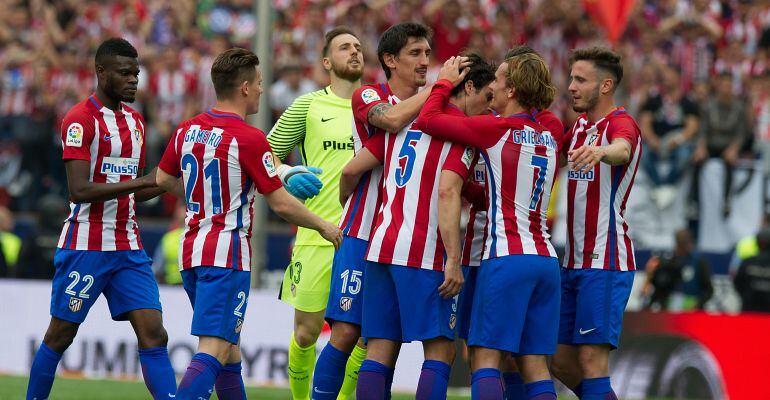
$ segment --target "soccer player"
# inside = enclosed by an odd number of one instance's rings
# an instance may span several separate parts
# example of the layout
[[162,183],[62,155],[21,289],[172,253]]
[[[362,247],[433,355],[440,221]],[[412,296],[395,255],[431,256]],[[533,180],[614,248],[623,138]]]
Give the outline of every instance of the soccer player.
[[547,366],[546,356],[555,352],[559,303],[559,266],[546,228],[546,209],[553,183],[557,146],[551,134],[531,116],[531,109],[546,109],[553,100],[555,89],[550,82],[550,73],[542,58],[534,54],[524,54],[506,60],[497,69],[492,87],[493,92],[492,107],[500,116],[461,117],[442,112],[453,87],[462,80],[467,71],[460,72],[460,63],[457,58],[450,58],[444,65],[415,126],[430,135],[480,149],[487,168],[488,203],[486,240],[483,258],[477,277],[468,342],[472,349],[472,398],[503,399],[499,367],[504,352],[516,353],[521,359],[520,365],[528,399],[557,399]]
[[[363,357],[364,353],[355,345],[361,334],[365,258],[371,232],[381,201],[382,169],[378,166],[359,179],[347,180],[352,182],[348,188],[343,188],[340,180],[340,202],[345,204],[340,225],[343,230],[344,238],[342,247],[335,255],[332,270],[332,279],[326,316],[332,328],[330,341],[321,353],[316,366],[312,394],[314,399],[334,399],[340,389],[344,365],[349,353],[353,350],[351,357]],[[413,121],[429,93],[417,93],[417,89],[425,83],[428,64],[426,49],[418,44],[428,40],[429,30],[425,26],[413,23],[402,23],[393,26],[383,33],[378,44],[378,57],[388,80],[384,83],[362,86],[353,93],[352,104],[354,121],[353,140],[355,151],[359,152],[370,138],[382,135],[385,131],[398,132]],[[393,368],[386,370],[387,382],[392,382]],[[347,375],[359,372],[350,370],[349,365]],[[345,385],[353,380],[347,378]]]
[[[417,399],[445,399],[451,363],[454,358],[454,339],[456,324],[456,299],[463,282],[459,261],[459,213],[455,222],[458,226],[453,260],[444,264],[444,249],[438,227],[438,184],[442,174],[450,173],[458,175],[461,181],[466,180],[474,150],[434,139],[409,125],[398,132],[390,132],[370,138],[366,144],[366,151],[360,152],[346,167],[340,194],[347,194],[359,175],[380,164],[384,164],[384,182],[381,208],[377,216],[367,252],[366,278],[364,284],[362,334],[368,341],[367,359],[362,366],[357,391],[357,399],[382,399],[387,397],[388,374],[394,367],[401,343],[420,340],[423,344],[425,358],[416,394]],[[404,58],[404,53],[422,57],[427,62],[430,52],[427,36],[412,36],[398,56]],[[474,111],[482,113],[485,109],[482,99],[481,105],[474,104]],[[386,65],[392,64],[392,55],[385,53]],[[397,65],[392,76],[400,75]],[[467,106],[467,98],[463,98],[463,107]]]
[[317,230],[323,238],[338,246],[341,240],[341,232],[337,227],[312,213],[284,189],[277,175],[272,153],[263,133],[245,122],[245,117],[258,111],[261,92],[261,73],[257,56],[248,50],[236,48],[221,53],[212,65],[211,74],[217,98],[216,107],[182,123],[172,137],[162,158],[157,175],[158,184],[185,199],[187,207],[186,227],[182,239],[179,263],[184,287],[193,306],[192,334],[199,337],[198,352],[194,356],[180,384],[177,399],[208,399],[216,382],[217,396],[221,399],[246,399],[241,374],[241,359],[238,344],[249,295],[251,250],[250,246],[251,208],[256,191],[264,195],[269,206],[280,216],[294,224]]
[[[316,193],[317,185],[308,185],[306,179],[317,179],[312,171],[322,170],[320,194],[304,202],[308,209],[329,221],[340,221],[343,209],[339,202],[339,180],[343,167],[353,156],[351,95],[361,85],[364,63],[360,40],[349,28],[337,27],[326,33],[322,63],[329,74],[330,85],[323,89],[299,97],[281,116],[267,138],[277,159],[279,175],[283,175],[285,186],[298,197],[305,198]],[[324,323],[324,312],[328,302],[334,248],[315,231],[299,227],[293,251],[292,259],[286,271],[279,297],[295,308],[294,331],[290,340],[287,369],[293,399],[308,399],[310,388],[310,377],[316,360],[315,345]],[[346,380],[341,398],[345,398],[353,392],[359,368],[366,351],[361,347],[343,347],[342,351],[348,361],[339,373]],[[306,173],[301,166],[291,167],[278,161],[286,157],[296,146],[300,146],[304,165],[311,166]],[[327,374],[328,367],[322,367],[321,376]]]
[[61,130],[63,156],[71,202],[71,212],[65,221],[54,260],[56,269],[52,284],[51,321],[31,367],[27,399],[47,400],[53,383],[57,366],[65,350],[69,347],[88,312],[101,293],[105,295],[113,320],[129,320],[137,336],[143,376],[150,392],[155,399],[172,397],[176,390],[175,376],[167,353],[167,334],[163,326],[158,288],[151,269],[151,262],[142,247],[135,217],[135,203],[153,198],[163,192],[155,185],[155,174],[142,175],[145,164],[145,123],[142,116],[123,102],[134,102],[139,71],[137,50],[124,39],[113,38],[100,43],[95,56],[97,83],[96,92],[72,108],[63,119]]
[[563,149],[569,159],[568,183],[567,242],[562,272],[562,298],[559,333],[559,346],[552,364],[553,373],[582,399],[616,399],[610,384],[608,361],[610,350],[618,346],[623,313],[631,291],[635,267],[633,247],[623,215],[637,169],[641,150],[640,130],[631,116],[614,102],[614,93],[622,78],[623,68],[618,55],[607,49],[595,47],[573,51],[570,61],[571,69],[569,90],[572,96],[574,110],[582,113],[565,139]]

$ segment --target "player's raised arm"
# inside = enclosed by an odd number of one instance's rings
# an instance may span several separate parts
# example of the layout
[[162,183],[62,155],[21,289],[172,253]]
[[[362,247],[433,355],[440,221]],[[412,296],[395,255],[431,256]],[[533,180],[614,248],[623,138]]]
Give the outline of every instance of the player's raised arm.
[[342,240],[342,234],[340,229],[335,225],[322,219],[308,210],[305,206],[292,196],[282,187],[265,195],[268,204],[273,211],[286,221],[293,224],[315,230],[328,241],[334,244],[335,249],[339,248]]

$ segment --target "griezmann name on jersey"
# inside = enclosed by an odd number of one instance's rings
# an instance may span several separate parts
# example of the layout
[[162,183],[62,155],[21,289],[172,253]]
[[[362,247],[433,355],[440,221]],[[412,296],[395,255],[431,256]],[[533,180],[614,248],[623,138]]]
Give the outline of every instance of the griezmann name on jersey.
[[185,227],[180,246],[179,259],[180,271],[199,266],[212,266],[249,271],[251,258],[250,231],[253,210],[252,206],[256,190],[263,195],[279,189],[282,185],[276,173],[272,152],[263,132],[249,125],[238,115],[212,109],[180,124],[170,141],[159,165],[160,169],[172,176],[182,176],[187,207]]
[[[144,168],[145,160],[144,142],[145,124],[141,114],[126,105],[120,104],[120,110],[114,111],[102,105],[94,94],[74,106],[64,117],[61,127],[61,138],[63,149],[62,160],[81,160],[89,162],[90,171],[89,180],[95,183],[115,183],[136,178],[139,171]],[[70,213],[65,221],[57,247],[63,249],[76,250],[109,251],[137,250],[142,248],[135,216],[135,197],[132,193],[102,202],[82,203],[70,202]]]

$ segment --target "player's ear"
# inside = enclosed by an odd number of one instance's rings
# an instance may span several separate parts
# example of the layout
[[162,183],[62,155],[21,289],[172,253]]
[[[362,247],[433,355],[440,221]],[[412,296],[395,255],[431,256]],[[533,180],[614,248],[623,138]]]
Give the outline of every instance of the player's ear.
[[473,82],[474,81],[469,80],[465,82],[464,88],[464,92],[466,96],[469,96],[476,92],[475,86]]
[[240,88],[240,92],[242,96],[247,97],[249,94],[250,90],[256,90],[256,88],[252,88],[251,86],[251,82],[247,80],[241,83]]
[[396,67],[396,56],[392,54],[388,53],[384,53],[383,56],[383,60],[385,64],[388,68],[395,69]]
[[330,57],[323,57],[322,60],[322,65],[324,69],[328,72],[331,71],[331,62],[329,58]]
[[607,77],[602,80],[600,90],[602,94],[610,94],[614,91],[615,87],[615,82],[612,78],[608,77]]

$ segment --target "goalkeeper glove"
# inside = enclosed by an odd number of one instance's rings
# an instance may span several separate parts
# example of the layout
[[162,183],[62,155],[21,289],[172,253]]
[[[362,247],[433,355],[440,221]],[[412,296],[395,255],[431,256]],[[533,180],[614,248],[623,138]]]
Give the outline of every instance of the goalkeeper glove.
[[282,164],[276,170],[284,186],[289,193],[301,200],[305,200],[316,196],[320,191],[323,186],[321,180],[316,176],[322,172],[321,168],[301,166],[293,166]]

